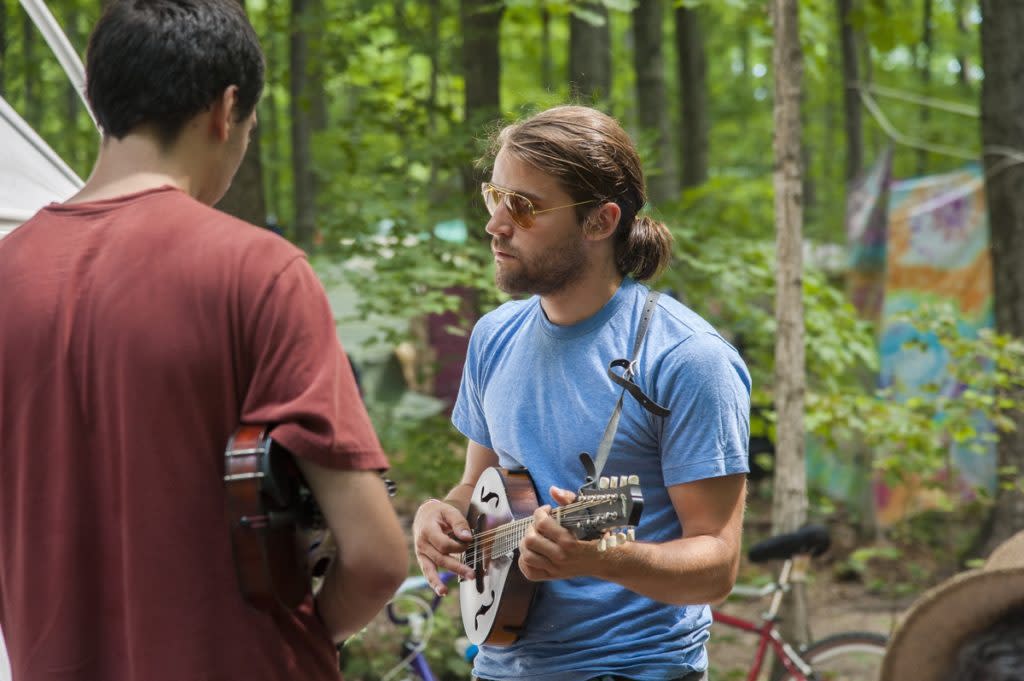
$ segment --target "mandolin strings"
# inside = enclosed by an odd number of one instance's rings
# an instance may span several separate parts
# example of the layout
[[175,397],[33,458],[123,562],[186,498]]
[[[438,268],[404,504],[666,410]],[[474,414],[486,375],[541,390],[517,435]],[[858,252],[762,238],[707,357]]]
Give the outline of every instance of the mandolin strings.
[[[512,521],[498,527],[480,533],[474,537],[471,548],[459,555],[460,561],[475,569],[479,565],[486,560],[511,554],[534,522],[532,516]],[[553,509],[552,516],[558,518],[561,526],[568,526],[590,518],[588,514],[579,512],[605,504],[619,495],[607,494],[587,497],[571,504]]]

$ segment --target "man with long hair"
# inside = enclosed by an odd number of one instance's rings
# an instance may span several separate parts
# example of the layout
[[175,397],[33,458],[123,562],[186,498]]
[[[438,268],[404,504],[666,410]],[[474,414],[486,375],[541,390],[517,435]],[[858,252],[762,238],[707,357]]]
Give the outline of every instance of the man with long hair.
[[[503,129],[495,139],[492,178],[482,186],[499,289],[532,297],[509,302],[481,318],[474,330],[452,423],[469,439],[464,476],[444,501],[430,500],[420,506],[413,525],[416,554],[423,573],[439,593],[446,593],[437,570],[453,570],[466,580],[477,577],[474,568],[458,560],[473,534],[465,519],[475,485],[488,467],[527,468],[542,503],[516,552],[522,577],[541,584],[517,641],[506,647],[483,645],[474,665],[478,678],[559,681],[610,679],[703,679],[709,664],[704,646],[712,618],[706,604],[725,598],[734,582],[738,566],[748,458],[750,376],[737,352],[704,319],[677,301],[662,295],[648,320],[642,322],[650,291],[644,284],[669,262],[671,240],[667,228],[644,213],[646,194],[640,161],[632,141],[614,119],[594,109],[571,106],[551,109]],[[621,391],[605,370],[613,359],[628,357],[633,384],[623,404],[605,472],[614,479],[638,475],[645,502],[635,541],[601,551],[598,541],[581,541],[552,516],[552,507],[571,503],[585,476],[578,453],[597,451]],[[647,329],[637,356],[629,357],[642,324]]]

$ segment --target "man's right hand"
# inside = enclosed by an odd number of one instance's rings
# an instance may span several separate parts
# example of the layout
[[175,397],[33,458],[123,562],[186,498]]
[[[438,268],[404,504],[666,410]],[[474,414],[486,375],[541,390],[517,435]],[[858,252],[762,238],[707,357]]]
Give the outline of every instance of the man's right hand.
[[465,517],[460,511],[451,504],[435,499],[430,499],[422,504],[417,511],[413,524],[413,534],[416,557],[423,574],[438,595],[446,595],[449,591],[440,578],[439,570],[448,570],[457,574],[464,579],[473,579],[475,574],[474,570],[460,561],[458,555],[464,552],[473,536]]

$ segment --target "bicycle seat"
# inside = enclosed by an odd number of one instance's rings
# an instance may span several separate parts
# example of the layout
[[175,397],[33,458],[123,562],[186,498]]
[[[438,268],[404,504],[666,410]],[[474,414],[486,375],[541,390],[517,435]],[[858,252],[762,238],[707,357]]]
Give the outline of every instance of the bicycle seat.
[[750,548],[748,552],[748,558],[753,563],[760,563],[772,560],[784,560],[800,554],[808,554],[812,556],[818,556],[825,552],[830,546],[829,530],[823,525],[810,524],[792,533],[778,535],[762,540]]

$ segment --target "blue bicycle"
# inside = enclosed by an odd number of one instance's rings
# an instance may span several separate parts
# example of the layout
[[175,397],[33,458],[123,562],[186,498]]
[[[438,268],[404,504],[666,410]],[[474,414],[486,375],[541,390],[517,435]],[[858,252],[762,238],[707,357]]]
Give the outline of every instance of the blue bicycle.
[[[443,599],[434,593],[426,579],[422,577],[410,577],[404,581],[386,608],[387,616],[393,624],[407,628],[407,633],[401,645],[399,662],[382,677],[381,681],[439,681],[439,677],[434,674],[424,653],[433,632],[435,612]],[[463,638],[456,641],[456,650],[468,662],[472,661],[478,648]],[[441,577],[445,584],[455,581],[457,577],[454,573],[442,572]]]

